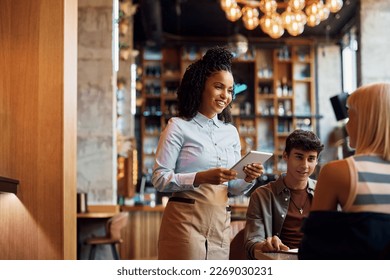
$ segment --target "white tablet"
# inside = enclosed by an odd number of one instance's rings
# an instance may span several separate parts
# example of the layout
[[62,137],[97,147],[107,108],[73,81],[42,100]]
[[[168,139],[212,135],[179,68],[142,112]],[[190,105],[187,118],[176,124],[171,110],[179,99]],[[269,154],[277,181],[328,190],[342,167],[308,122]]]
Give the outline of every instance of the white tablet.
[[241,179],[245,179],[246,175],[243,170],[244,166],[254,163],[260,163],[264,164],[264,162],[268,160],[273,154],[272,153],[256,151],[250,151],[237,162],[231,169],[236,171],[238,174],[237,173],[237,178]]

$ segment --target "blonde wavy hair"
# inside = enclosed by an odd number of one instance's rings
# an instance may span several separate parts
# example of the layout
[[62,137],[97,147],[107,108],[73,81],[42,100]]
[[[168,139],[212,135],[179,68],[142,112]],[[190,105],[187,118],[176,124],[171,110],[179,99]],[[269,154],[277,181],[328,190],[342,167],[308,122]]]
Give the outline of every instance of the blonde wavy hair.
[[381,155],[383,159],[390,160],[390,83],[373,83],[360,87],[349,96],[347,100],[347,104],[348,108],[353,109],[357,112],[357,125],[356,154],[368,154],[372,153]]

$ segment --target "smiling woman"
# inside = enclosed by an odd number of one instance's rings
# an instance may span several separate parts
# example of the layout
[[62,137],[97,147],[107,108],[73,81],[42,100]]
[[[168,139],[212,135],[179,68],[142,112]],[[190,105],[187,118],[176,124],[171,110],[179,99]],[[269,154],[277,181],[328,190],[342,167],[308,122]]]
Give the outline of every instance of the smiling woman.
[[201,105],[198,111],[209,118],[213,118],[217,114],[219,114],[229,105],[233,98],[233,78],[232,73],[225,71],[221,71],[213,74],[207,79],[204,92],[203,90]]
[[237,130],[231,123],[230,103],[233,101],[234,83],[231,67],[232,54],[223,47],[210,48],[203,57],[189,66],[185,72],[177,92],[178,100],[178,116],[170,119],[160,138],[156,154],[152,180],[154,187],[161,192],[174,192],[166,206],[162,220],[159,237],[158,259],[228,259],[230,243],[230,219],[231,211],[228,202],[228,193],[235,194],[243,194],[254,185],[255,179],[263,173],[263,166],[259,163],[254,163],[244,170],[245,179],[236,179],[237,172],[230,170],[231,166],[241,158],[240,153],[241,149],[239,136]]

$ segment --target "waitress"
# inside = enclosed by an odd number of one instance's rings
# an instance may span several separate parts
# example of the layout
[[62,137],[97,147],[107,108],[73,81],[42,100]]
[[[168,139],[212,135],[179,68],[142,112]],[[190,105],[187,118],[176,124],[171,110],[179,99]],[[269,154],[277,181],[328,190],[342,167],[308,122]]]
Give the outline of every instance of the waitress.
[[178,100],[178,116],[170,119],[160,138],[157,150],[152,179],[152,183],[158,191],[173,193],[165,209],[160,229],[158,247],[158,259],[198,260],[209,259],[220,260],[229,258],[230,234],[230,208],[228,204],[228,193],[235,195],[243,194],[253,186],[256,178],[262,174],[264,169],[262,163],[255,163],[245,166],[244,171],[246,175],[246,179],[236,179],[236,172],[229,169],[233,164],[241,158],[240,138],[237,129],[231,124],[232,118],[230,110],[234,92],[234,81],[231,68],[231,61],[233,56],[227,49],[216,47],[208,50],[202,58],[189,66],[186,70],[177,92]]

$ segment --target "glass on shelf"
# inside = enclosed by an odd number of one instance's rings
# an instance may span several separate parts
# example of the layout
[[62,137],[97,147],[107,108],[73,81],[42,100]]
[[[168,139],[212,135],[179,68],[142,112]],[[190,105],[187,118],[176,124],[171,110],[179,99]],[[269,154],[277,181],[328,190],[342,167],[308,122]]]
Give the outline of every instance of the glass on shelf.
[[285,172],[287,171],[287,164],[283,158],[282,156],[278,156],[277,170],[279,170],[279,171],[284,173]]
[[177,115],[178,110],[178,106],[177,103],[168,103],[164,105],[166,106],[165,107],[164,114],[167,115],[173,116]]
[[267,118],[262,118],[258,120],[257,125],[257,149],[262,151],[269,152],[273,152],[274,150],[274,137],[273,133],[269,133],[274,130],[274,123],[272,119]]
[[310,101],[311,103],[310,96],[310,85],[307,83],[303,82],[301,83],[296,83],[295,86],[295,114],[298,115],[305,115],[310,114],[311,110]]
[[247,120],[245,121],[241,121],[240,125],[239,126],[239,130],[240,134],[247,135],[256,135],[255,124],[253,120]]
[[143,113],[144,116],[160,116],[162,115],[161,108],[160,106],[150,105],[152,106],[145,106],[145,109]]
[[290,49],[286,46],[283,47],[278,50],[278,60],[283,61],[287,61],[291,59],[291,53]]
[[263,79],[272,79],[273,75],[273,69],[266,66],[261,68],[260,68],[257,73],[258,78]]
[[306,61],[310,60],[310,47],[308,46],[297,46],[296,49],[295,54],[297,58],[298,61]]
[[166,81],[165,83],[164,90],[164,94],[169,95],[175,95],[179,86],[180,81]]
[[285,115],[290,116],[292,115],[292,111],[291,100],[285,100],[284,103]]
[[285,115],[285,111],[284,104],[283,102],[279,102],[278,107],[278,114],[279,116],[283,116]]
[[148,135],[159,135],[161,130],[160,126],[158,125],[148,125],[145,130]]
[[249,102],[245,102],[245,103],[241,105],[240,111],[240,115],[245,116],[250,116],[252,113],[252,104]]
[[260,95],[272,95],[273,93],[273,86],[270,84],[263,84],[265,85],[259,84],[258,87],[258,91]]
[[180,66],[172,63],[168,63],[168,62],[164,64],[164,76],[169,77],[175,77],[180,75]]
[[182,59],[185,60],[189,60],[193,61],[197,59],[198,59],[199,55],[198,56],[198,51],[196,47],[187,47],[183,49],[182,54]]
[[161,87],[160,83],[154,82],[147,82],[145,85],[145,93],[149,95],[157,95],[157,96],[161,94]]
[[280,81],[278,80],[276,83],[276,95],[279,97],[281,97],[283,93],[282,85]]
[[308,130],[312,131],[313,129],[312,125],[311,120],[310,118],[305,118],[301,119],[298,119],[296,122],[297,129]]
[[246,154],[252,150],[254,150],[255,146],[254,139],[251,137],[244,137],[241,142],[241,148],[242,152]]
[[161,60],[162,58],[162,54],[160,50],[146,49],[144,50],[143,56],[145,60]]
[[145,68],[145,76],[148,77],[154,77],[159,78],[161,75],[161,69],[160,65],[146,65]]
[[272,100],[260,100],[258,104],[258,111],[260,115],[267,116],[273,116],[275,113],[274,105]]
[[279,119],[278,122],[277,130],[279,134],[280,133],[285,134],[290,133],[292,125],[292,124],[291,120],[285,119]]
[[143,153],[151,155],[151,154],[155,154],[156,152],[157,147],[159,138],[157,137],[148,137],[143,140]]
[[296,63],[294,66],[294,78],[295,80],[306,79],[311,77],[311,71],[310,64],[308,63]]

